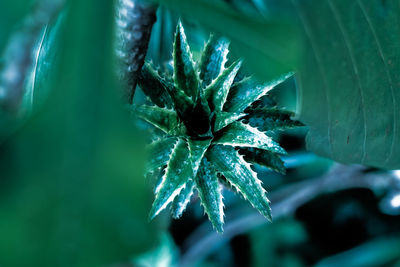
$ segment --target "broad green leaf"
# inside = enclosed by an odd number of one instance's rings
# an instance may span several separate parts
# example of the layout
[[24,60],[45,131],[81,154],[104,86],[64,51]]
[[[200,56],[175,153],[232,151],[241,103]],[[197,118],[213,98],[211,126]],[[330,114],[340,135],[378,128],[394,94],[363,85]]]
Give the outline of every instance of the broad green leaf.
[[153,103],[160,107],[172,108],[173,105],[171,97],[168,92],[168,87],[172,87],[174,84],[170,84],[161,77],[156,70],[154,70],[150,64],[146,62],[142,68],[141,74],[139,78],[139,84],[142,90],[146,96],[148,96]]
[[200,73],[200,77],[203,87],[207,86],[216,78],[217,78],[224,69],[225,64],[227,60],[227,55],[229,51],[228,49],[229,43],[225,38],[219,38],[213,34],[208,41],[202,53],[202,57],[201,58],[199,67]]
[[353,1],[337,0],[316,1],[312,0],[292,0],[293,6],[304,29],[305,47],[304,57],[297,77],[300,88],[299,101],[299,119],[311,128],[307,137],[308,148],[318,154],[345,163],[356,163],[392,169],[400,167],[400,92],[399,88],[400,50],[400,6],[397,0],[377,1],[357,0]]
[[174,66],[174,78],[176,87],[177,87],[185,92],[187,96],[191,97],[194,102],[198,94],[197,90],[199,86],[199,81],[188,43],[187,42],[185,33],[183,28],[181,22],[179,22],[176,30],[173,54]]
[[138,106],[132,106],[132,112],[138,117],[148,122],[157,128],[168,134],[184,134],[186,130],[184,125],[180,122],[177,116],[175,111],[155,106],[140,105]]
[[190,201],[192,194],[193,196],[194,183],[193,179],[189,179],[186,183],[184,188],[180,191],[179,195],[176,197],[172,203],[171,208],[172,217],[176,219],[180,218],[185,210],[187,206]]
[[247,116],[243,118],[246,123],[248,122],[251,126],[256,128],[262,131],[272,131],[281,130],[303,126],[303,124],[298,121],[290,119],[296,114],[292,112],[276,108],[257,108],[255,109],[250,109],[246,110]]
[[227,37],[231,42],[231,51],[239,58],[244,57],[247,65],[252,73],[262,80],[268,80],[287,72],[292,71],[297,64],[300,41],[296,27],[282,17],[278,20],[264,20],[260,18],[240,13],[223,1],[205,0],[154,0],[175,11],[184,18],[197,21],[211,32],[217,33]]
[[205,89],[205,96],[207,99],[210,106],[213,111],[222,111],[222,107],[223,107],[235,77],[241,66],[241,61],[236,61],[238,62],[233,63],[230,67],[226,69]]
[[213,163],[219,173],[221,173],[253,206],[255,208],[270,221],[272,219],[269,201],[266,196],[266,192],[256,174],[251,168],[250,164],[243,159],[233,147],[217,145],[208,150],[206,156],[209,161]]
[[153,142],[149,145],[148,144],[147,149],[149,156],[146,167],[147,171],[153,171],[165,165],[166,165],[170,158],[171,153],[173,149],[177,142],[177,139],[173,137],[168,137],[170,138],[163,138]]
[[233,112],[242,112],[254,102],[259,99],[265,95],[276,86],[283,82],[294,74],[290,73],[282,76],[277,79],[262,85],[257,84],[254,80],[249,77],[244,79],[239,82],[235,83],[233,87],[230,90],[226,102],[224,106],[224,111]]
[[272,138],[266,135],[255,128],[241,122],[235,122],[232,123],[225,128],[219,132],[219,136],[212,143],[226,145],[237,147],[251,147],[263,149],[274,152],[282,154],[286,154],[285,150],[272,140]]
[[241,113],[223,112],[224,111],[216,113],[214,127],[214,131],[216,132],[220,130],[233,122],[238,120],[246,115],[245,113]]
[[286,169],[283,161],[279,156],[278,154],[268,151],[260,149],[254,148],[243,148],[239,150],[240,154],[244,155],[244,159],[248,162],[264,166],[282,174],[286,174]]
[[201,203],[204,207],[204,209],[217,232],[222,233],[223,231],[224,214],[223,209],[222,194],[222,190],[220,185],[218,181],[217,173],[213,165],[204,157],[202,160],[199,171],[195,179],[196,187],[198,191]]
[[152,206],[150,213],[150,219],[152,219],[160,213],[168,204],[172,202],[185,186],[185,184],[188,180],[193,178],[193,173],[192,164],[190,160],[190,154],[186,141],[179,140],[172,153],[169,161],[167,167],[166,171]]

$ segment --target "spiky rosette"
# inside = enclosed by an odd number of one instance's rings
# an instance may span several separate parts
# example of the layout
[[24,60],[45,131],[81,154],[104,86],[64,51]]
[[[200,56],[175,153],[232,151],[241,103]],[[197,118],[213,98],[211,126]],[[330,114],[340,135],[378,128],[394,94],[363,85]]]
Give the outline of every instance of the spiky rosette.
[[151,173],[161,173],[156,190],[156,194],[149,218],[153,218],[171,203],[172,217],[180,217],[191,197],[195,188],[206,212],[215,229],[219,232],[223,232],[223,206],[221,188],[219,177],[223,176],[239,192],[263,215],[271,221],[271,212],[266,193],[249,162],[263,165],[283,173],[285,169],[279,155],[287,153],[264,132],[301,125],[290,119],[292,114],[273,107],[252,107],[253,103],[263,97],[278,84],[287,79],[291,74],[286,75],[272,82],[262,85],[257,84],[249,78],[238,80],[237,75],[241,65],[240,60],[225,68],[226,59],[228,52],[228,43],[225,39],[212,36],[204,48],[199,65],[195,65],[181,24],[179,22],[175,36],[173,56],[173,77],[163,77],[147,62],[142,70],[140,85],[143,91],[155,105],[133,106],[134,113],[160,130],[164,135],[149,145],[150,158],[147,171]]

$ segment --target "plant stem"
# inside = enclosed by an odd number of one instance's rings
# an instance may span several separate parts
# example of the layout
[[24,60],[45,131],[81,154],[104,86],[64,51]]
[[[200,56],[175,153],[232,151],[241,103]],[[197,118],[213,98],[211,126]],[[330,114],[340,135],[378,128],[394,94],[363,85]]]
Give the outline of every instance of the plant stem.
[[138,79],[145,59],[151,35],[152,28],[156,20],[156,12],[157,6],[149,3],[136,0],[119,0],[117,10],[117,32],[118,36],[117,41],[117,55],[119,59],[120,71],[120,78],[126,86],[123,93],[123,98],[128,104],[132,104]]

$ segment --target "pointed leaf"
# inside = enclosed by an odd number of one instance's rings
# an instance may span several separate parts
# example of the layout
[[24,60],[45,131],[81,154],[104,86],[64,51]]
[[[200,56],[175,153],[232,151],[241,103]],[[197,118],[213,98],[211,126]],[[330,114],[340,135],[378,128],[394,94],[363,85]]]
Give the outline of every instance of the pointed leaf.
[[176,87],[177,87],[185,92],[187,96],[192,97],[193,100],[195,100],[199,86],[199,80],[196,72],[194,66],[194,64],[190,50],[182,24],[179,22],[176,30],[173,55],[174,65],[174,78]]
[[227,98],[228,94],[233,82],[235,77],[241,66],[241,61],[236,61],[238,62],[233,63],[230,67],[224,70],[221,75],[218,76],[205,90],[205,95],[212,110],[221,111],[224,104]]
[[164,180],[165,168],[158,168],[153,171],[146,173],[146,179],[152,184],[154,184],[154,194],[157,194]]
[[202,83],[203,87],[208,86],[214,79],[218,77],[223,70],[226,62],[227,58],[229,43],[225,38],[219,38],[214,35],[211,35],[202,53],[199,69],[200,71],[200,79]]
[[275,108],[255,108],[257,109],[252,109],[245,111],[249,114],[243,119],[247,122],[252,126],[257,128],[262,131],[280,130],[304,126],[301,122],[291,119],[295,114],[292,112]]
[[164,176],[154,201],[152,208],[150,212],[150,219],[152,219],[160,213],[169,203],[173,201],[175,197],[179,194],[184,187],[186,182],[193,177],[193,173],[192,166],[190,159],[190,153],[186,142],[179,140],[173,151]]
[[233,147],[217,145],[208,150],[206,156],[208,160],[213,163],[219,173],[221,173],[252,205],[254,207],[264,216],[269,220],[272,219],[269,201],[266,196],[266,192],[256,174],[251,168],[250,164],[246,162],[243,158]]
[[194,185],[194,181],[191,179],[186,182],[185,186],[174,200],[171,206],[171,213],[173,218],[177,219],[181,217],[187,206],[187,205],[190,201],[191,197],[193,194]]
[[284,81],[293,75],[293,72],[288,74],[284,75],[277,79],[271,82],[261,85],[256,84],[250,77],[246,78],[241,81],[237,83],[231,88],[224,107],[224,111],[235,112],[242,112],[254,102],[266,94],[276,86]]
[[[249,15],[234,9],[228,2],[239,2],[237,1],[183,0],[156,0],[154,1],[166,6],[171,10],[178,13],[180,16],[192,21],[197,21],[199,26],[204,27],[207,31],[219,33],[227,37],[231,42],[231,51],[238,56],[246,59],[248,69],[259,78],[270,80],[269,79],[293,69],[297,65],[297,61],[299,54],[301,41],[297,27],[292,21],[293,15],[287,17],[283,16],[272,18],[275,16],[268,16],[268,19],[261,19],[260,16],[254,16],[253,11]],[[285,7],[291,5],[283,1],[263,1],[267,3],[274,2],[284,2]],[[251,1],[240,1],[243,3]]]
[[170,158],[170,155],[177,142],[177,139],[173,137],[168,137],[170,138],[166,138],[160,139],[151,143],[151,144],[147,146],[147,150],[149,155],[149,159],[147,163],[146,170],[149,171],[153,171],[158,168],[163,166],[166,165]]
[[286,168],[285,168],[283,160],[280,158],[278,154],[268,151],[260,149],[252,148],[244,148],[239,150],[240,154],[244,155],[244,159],[248,162],[264,166],[282,174],[286,174]]
[[201,163],[199,171],[195,179],[196,187],[198,191],[201,203],[204,207],[204,209],[217,232],[222,233],[224,220],[223,215],[224,215],[223,208],[222,196],[221,187],[218,181],[217,173],[213,165],[204,157]]
[[255,128],[241,122],[236,121],[229,125],[225,128],[219,132],[219,136],[214,139],[213,143],[217,144],[228,145],[236,147],[251,147],[263,149],[273,152],[284,154],[286,154],[285,150],[277,143],[272,140],[272,138],[266,135]]
[[246,115],[245,113],[241,113],[223,112],[219,112],[215,114],[217,115],[216,116],[214,124],[214,132],[216,132],[220,130],[233,122],[238,120]]
[[160,107],[172,108],[173,105],[172,100],[168,92],[168,87],[172,87],[173,85],[169,83],[159,75],[157,71],[153,69],[153,68],[150,64],[146,62],[143,67],[139,79],[139,84],[142,90],[146,96],[150,98],[153,103]]
[[178,119],[175,111],[162,108],[155,106],[140,105],[140,106],[132,106],[132,112],[137,116],[148,122],[159,129],[168,134],[180,135],[186,133],[185,127]]
[[[186,125],[190,121],[192,117],[192,113],[195,105],[193,99],[186,95],[186,93],[182,90],[174,86],[167,86],[166,88],[169,94],[172,99],[174,108],[175,109],[178,116],[185,124]],[[192,127],[187,127],[190,128]]]
[[210,145],[212,140],[213,139],[201,140],[195,140],[189,139],[188,141],[190,154],[191,162],[192,160],[193,172],[194,176],[196,176],[199,167],[202,159],[206,151]]

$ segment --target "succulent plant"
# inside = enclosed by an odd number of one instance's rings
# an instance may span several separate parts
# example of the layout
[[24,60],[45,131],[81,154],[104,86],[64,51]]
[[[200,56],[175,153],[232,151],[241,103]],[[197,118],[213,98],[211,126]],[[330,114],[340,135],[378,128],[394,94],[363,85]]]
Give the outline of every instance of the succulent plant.
[[287,79],[291,74],[286,75],[270,83],[259,85],[249,77],[241,79],[238,73],[242,61],[236,61],[226,68],[229,41],[212,35],[204,48],[198,65],[195,64],[180,21],[176,31],[173,49],[173,75],[162,75],[149,63],[144,64],[139,83],[143,91],[154,105],[132,105],[134,114],[156,127],[161,132],[148,147],[150,154],[147,171],[151,173],[161,173],[155,192],[155,198],[150,214],[151,220],[170,204],[173,217],[177,218],[181,216],[196,188],[202,205],[216,231],[222,232],[224,222],[221,179],[242,194],[262,215],[271,220],[271,209],[264,189],[250,163],[261,164],[279,172],[285,173],[285,167],[278,154],[286,154],[285,150],[266,133],[280,129],[299,126],[299,122],[291,120],[292,113],[269,105],[257,105],[253,103],[262,98],[278,84]]

